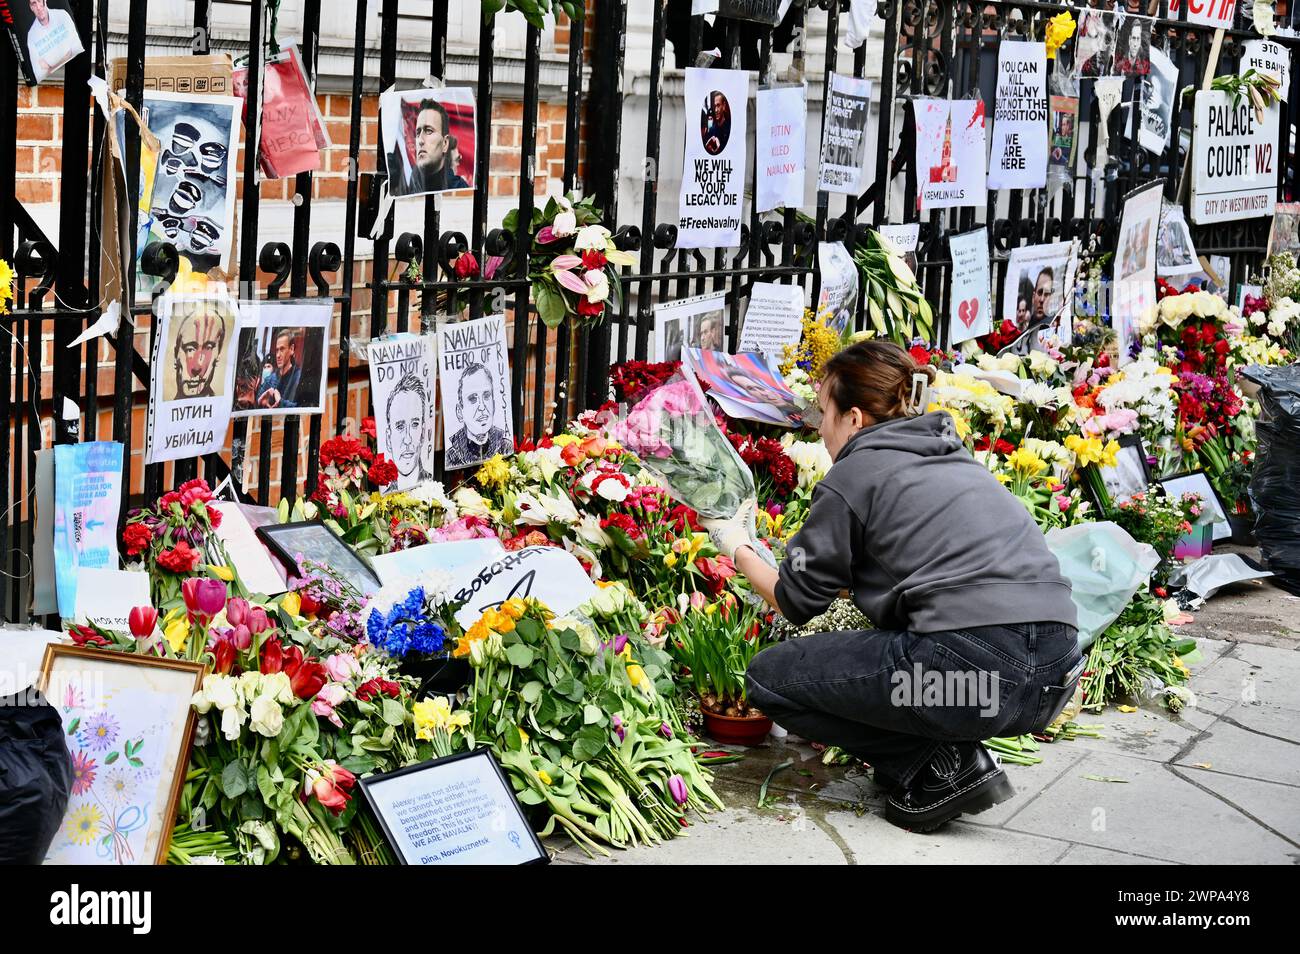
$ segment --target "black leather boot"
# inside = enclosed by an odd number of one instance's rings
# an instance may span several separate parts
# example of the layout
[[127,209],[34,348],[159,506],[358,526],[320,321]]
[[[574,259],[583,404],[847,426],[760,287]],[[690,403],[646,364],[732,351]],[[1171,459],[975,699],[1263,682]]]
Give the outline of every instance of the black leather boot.
[[914,778],[909,786],[892,794],[886,806],[886,818],[893,824],[912,831],[925,832],[931,831],[962,814],[976,814],[1012,797],[1014,791],[1008,779],[981,743],[943,743],[930,761]]

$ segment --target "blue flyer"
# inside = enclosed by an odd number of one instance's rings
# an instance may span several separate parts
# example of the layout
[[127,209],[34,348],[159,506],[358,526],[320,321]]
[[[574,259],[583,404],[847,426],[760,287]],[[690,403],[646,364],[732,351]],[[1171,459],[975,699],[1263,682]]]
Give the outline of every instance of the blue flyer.
[[116,442],[88,442],[55,446],[54,549],[57,595],[60,617],[71,618],[75,613],[77,577],[80,568],[119,568],[116,536],[121,498],[123,446]]

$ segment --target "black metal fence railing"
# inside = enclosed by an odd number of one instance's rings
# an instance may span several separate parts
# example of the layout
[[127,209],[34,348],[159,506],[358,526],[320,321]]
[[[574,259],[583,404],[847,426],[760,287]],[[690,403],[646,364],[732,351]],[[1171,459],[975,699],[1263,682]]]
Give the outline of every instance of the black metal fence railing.
[[[446,228],[436,199],[425,199],[422,229],[398,233],[390,213],[367,260],[358,255],[358,231],[375,213],[385,146],[381,134],[366,142],[366,101],[398,80],[399,56],[410,60],[411,24],[428,25],[428,75],[442,76],[448,66],[448,6],[477,18],[480,0],[424,0],[415,19],[399,0],[380,0],[378,53],[368,48],[367,28],[375,6],[356,0],[347,136],[346,210],[342,234],[314,218],[313,172],[295,178],[291,241],[262,242],[260,189],[254,185],[260,109],[251,109],[244,135],[243,193],[239,208],[239,279],[244,296],[331,296],[336,302],[331,414],[236,422],[228,455],[147,467],[140,465],[153,326],[149,300],[124,310],[118,333],[71,350],[66,346],[101,313],[102,168],[108,161],[103,116],[91,107],[87,80],[110,75],[109,0],[70,0],[86,52],[65,66],[57,247],[18,199],[16,159],[1,149],[0,253],[18,272],[16,308],[0,320],[0,418],[9,421],[10,439],[0,445],[6,506],[0,517],[7,619],[26,617],[36,451],[52,442],[115,438],[128,448],[127,495],[137,501],[200,472],[213,482],[230,475],[241,492],[260,504],[303,495],[314,486],[321,435],[337,433],[366,406],[366,368],[353,343],[385,333],[425,327],[438,312],[440,297],[453,291],[475,317],[502,300],[510,329],[515,433],[533,436],[606,399],[609,363],[648,354],[654,301],[711,291],[727,291],[731,340],[737,340],[743,301],[753,280],[806,283],[817,296],[817,241],[862,242],[866,229],[886,221],[917,221],[907,105],[917,95],[991,100],[1000,37],[1043,39],[1046,21],[1064,7],[1048,3],[880,0],[873,40],[842,58],[838,12],[848,0],[797,0],[777,30],[721,19],[713,26],[689,14],[690,0],[638,0],[635,11],[651,10],[648,62],[631,64],[649,74],[638,208],[620,204],[629,5],[621,0],[590,0],[588,18],[568,25],[562,187],[595,195],[620,248],[636,253],[638,267],[622,269],[626,293],[612,321],[585,332],[547,328],[529,308],[528,241],[488,220],[492,171],[503,163],[518,169],[518,193],[510,200],[525,223],[533,208],[543,31],[528,26],[522,50],[522,122],[519,146],[504,151],[492,138],[497,24],[478,30],[476,91],[479,117],[474,198],[468,232]],[[819,195],[811,213],[750,214],[738,247],[711,251],[676,249],[675,196],[661,195],[662,170],[681,162],[662,148],[668,75],[695,61],[706,43],[720,51],[717,67],[755,68],[759,84],[774,81],[774,52],[792,54],[795,75],[815,64],[825,70],[807,77],[813,103],[825,99],[831,72],[878,76],[874,167],[862,196]],[[950,270],[946,236],[987,222],[998,280],[1013,246],[1075,237],[1113,243],[1120,196],[1132,186],[1162,175],[1174,200],[1182,164],[1179,133],[1190,123],[1190,103],[1175,115],[1170,147],[1161,156],[1146,153],[1115,124],[1108,165],[1094,178],[1088,165],[1097,131],[1092,93],[1085,82],[1080,95],[1080,141],[1069,187],[1053,196],[1018,190],[991,194],[985,208],[930,212],[921,224],[920,278],[937,314],[944,314]],[[221,0],[193,3],[194,52],[218,49],[252,54],[247,101],[259,103],[259,70],[275,0],[241,0],[247,24],[223,36],[212,16]],[[1181,84],[1200,86],[1210,53],[1213,31],[1168,18],[1168,0],[1152,0],[1157,40],[1179,66]],[[1234,281],[1259,262],[1267,242],[1267,219],[1192,230],[1200,252],[1230,255]],[[125,99],[138,109],[144,96],[149,0],[113,0],[127,7]],[[0,43],[0,141],[18,141],[19,102],[14,51]],[[1296,71],[1283,108],[1279,198],[1295,193]],[[313,85],[318,76],[322,0],[301,0],[303,61]],[[508,257],[508,267],[490,279],[458,280],[451,263],[464,250]],[[141,144],[128,123],[125,158],[127,206],[133,210]],[[1218,72],[1235,72],[1248,29],[1229,30],[1218,57]],[[173,278],[176,255],[146,255],[144,269]],[[816,115],[808,123],[810,140],[821,135]],[[1132,104],[1139,94],[1130,80],[1123,95]],[[378,175],[362,173],[373,154]],[[1238,27],[1251,14],[1239,2]]]

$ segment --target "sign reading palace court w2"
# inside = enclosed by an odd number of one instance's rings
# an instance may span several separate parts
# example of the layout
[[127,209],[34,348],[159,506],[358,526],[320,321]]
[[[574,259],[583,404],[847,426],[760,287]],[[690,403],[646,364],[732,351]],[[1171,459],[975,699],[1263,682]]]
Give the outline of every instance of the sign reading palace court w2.
[[1235,104],[1227,92],[1209,90],[1196,92],[1193,144],[1192,222],[1201,224],[1272,215],[1277,204],[1279,111],[1276,104],[1265,110],[1261,122],[1245,95]]

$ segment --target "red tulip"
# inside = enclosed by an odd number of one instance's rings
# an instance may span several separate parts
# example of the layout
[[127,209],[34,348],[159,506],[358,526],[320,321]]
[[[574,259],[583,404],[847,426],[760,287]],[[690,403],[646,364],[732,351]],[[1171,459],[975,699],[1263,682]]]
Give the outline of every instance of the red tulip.
[[92,626],[84,625],[74,625],[69,628],[69,635],[74,643],[79,646],[89,645],[94,646],[109,646],[109,641],[99,634]]
[[306,590],[299,591],[300,605],[300,612],[305,616],[313,616],[319,611],[323,604]]
[[152,635],[156,627],[159,615],[157,610],[152,607],[144,606],[131,608],[128,619],[130,631],[136,637],[142,639]]
[[227,640],[219,640],[213,649],[214,657],[213,672],[219,674],[229,674],[234,665],[236,656],[235,646]]
[[259,669],[262,674],[274,674],[282,671],[284,663],[284,648],[278,639],[270,638],[261,647],[259,663]]
[[342,766],[332,761],[325,762],[325,767],[330,778],[335,785],[345,790],[351,790],[356,782],[356,776],[351,772]]
[[291,687],[296,697],[305,700],[312,699],[328,681],[328,672],[322,664],[313,657],[298,662],[291,670],[287,665],[284,670],[290,677]]

